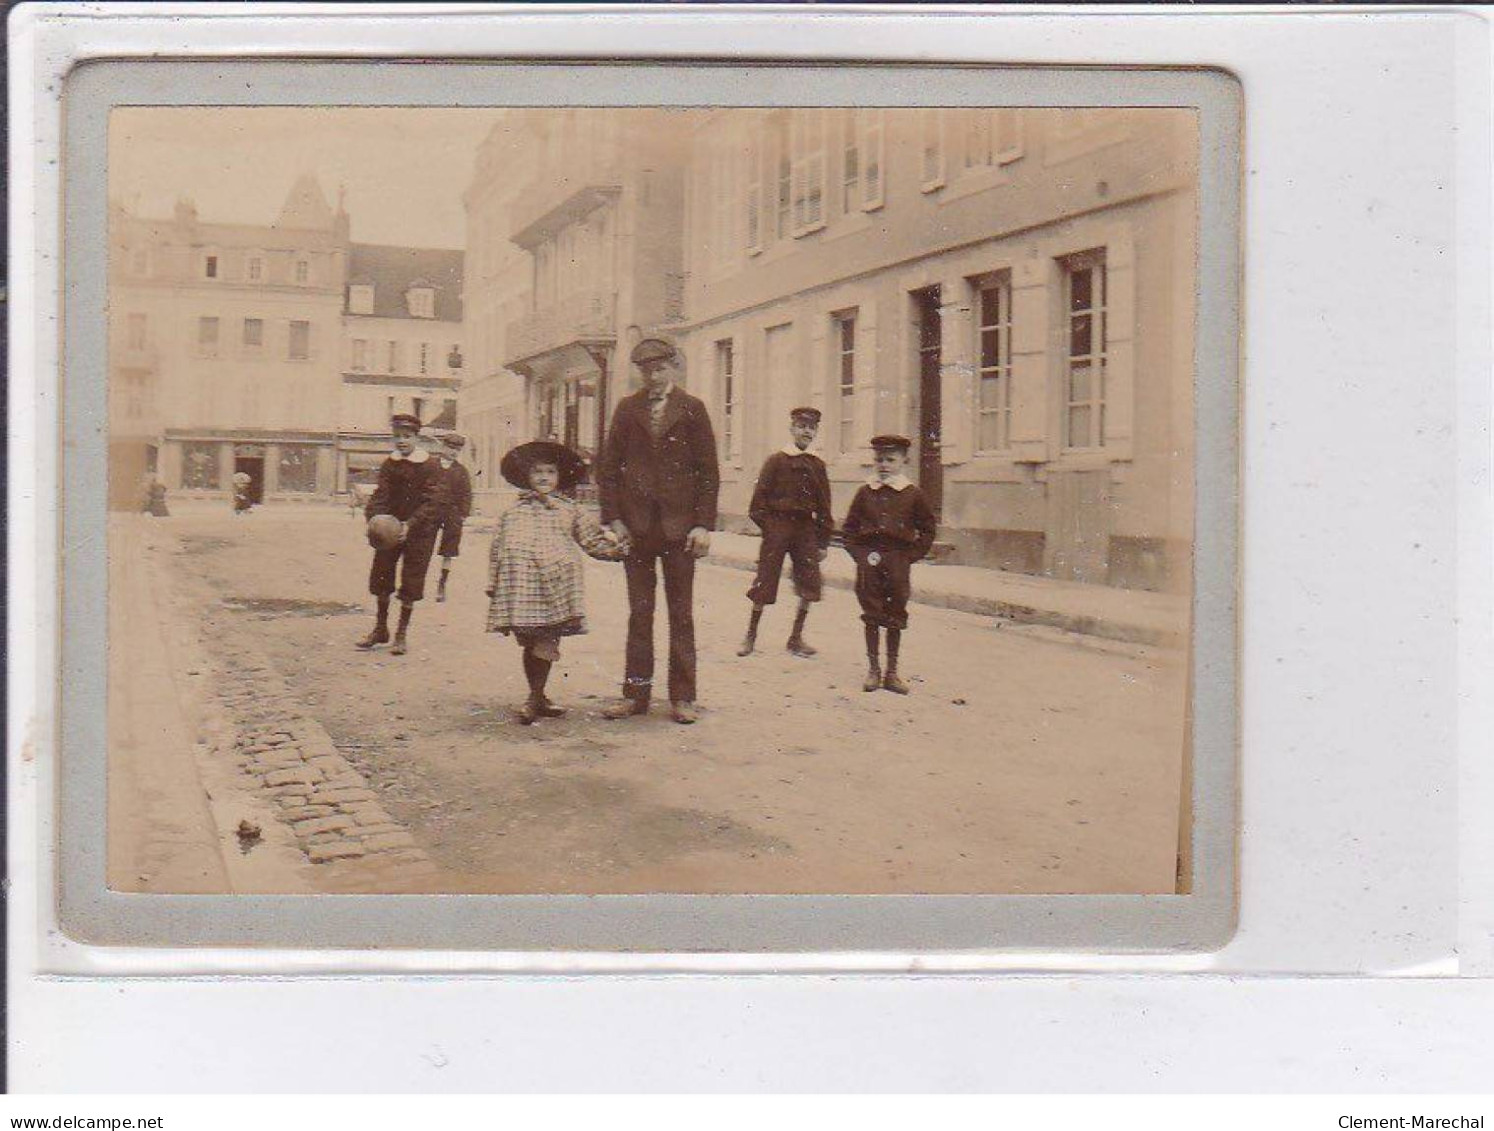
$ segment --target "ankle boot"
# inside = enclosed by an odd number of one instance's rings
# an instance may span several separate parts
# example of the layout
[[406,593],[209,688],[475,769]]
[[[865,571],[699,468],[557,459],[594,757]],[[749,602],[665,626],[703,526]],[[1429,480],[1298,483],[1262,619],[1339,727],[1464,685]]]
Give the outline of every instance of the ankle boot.
[[863,691],[870,692],[880,689],[882,685],[882,671],[874,658],[869,664],[868,672],[863,684]]
[[405,605],[401,607],[400,617],[391,649],[391,655],[404,655],[408,652],[407,639],[407,632],[413,610],[411,606]]

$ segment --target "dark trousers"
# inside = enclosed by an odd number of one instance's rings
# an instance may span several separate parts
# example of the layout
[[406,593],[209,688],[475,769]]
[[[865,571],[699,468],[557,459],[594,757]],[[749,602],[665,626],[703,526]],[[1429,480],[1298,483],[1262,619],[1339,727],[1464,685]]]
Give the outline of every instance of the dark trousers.
[[905,630],[908,624],[907,606],[911,591],[911,563],[906,549],[884,547],[857,547],[854,554],[857,565],[855,592],[862,610],[862,619],[865,624]]
[[687,551],[684,541],[666,542],[658,531],[636,540],[633,552],[624,562],[630,608],[626,653],[626,667],[623,694],[629,698],[647,702],[651,696],[655,661],[653,631],[659,565],[662,569],[669,630],[668,688],[671,702],[694,702],[696,697],[696,673],[697,663],[693,617],[693,583],[696,559]]
[[807,516],[775,516],[767,518],[759,553],[756,576],[746,596],[755,604],[768,606],[776,601],[785,556],[790,557],[795,590],[802,601],[815,602],[822,598],[822,579],[819,558],[819,535],[812,519]]
[[436,532],[435,528],[422,528],[410,531],[404,543],[392,549],[375,551],[369,579],[369,592],[377,596],[386,596],[396,592],[396,572],[398,571],[398,597],[402,603],[411,604],[423,599],[425,578],[435,546]]

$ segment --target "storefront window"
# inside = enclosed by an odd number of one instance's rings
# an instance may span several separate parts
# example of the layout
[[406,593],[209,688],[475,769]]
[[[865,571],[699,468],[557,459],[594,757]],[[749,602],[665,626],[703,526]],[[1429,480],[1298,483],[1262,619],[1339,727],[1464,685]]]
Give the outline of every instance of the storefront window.
[[211,443],[185,443],[182,450],[182,488],[187,489],[215,490],[220,488],[218,445]]
[[288,444],[280,446],[278,481],[279,490],[283,492],[300,493],[313,493],[317,490],[316,468],[317,448],[313,445]]

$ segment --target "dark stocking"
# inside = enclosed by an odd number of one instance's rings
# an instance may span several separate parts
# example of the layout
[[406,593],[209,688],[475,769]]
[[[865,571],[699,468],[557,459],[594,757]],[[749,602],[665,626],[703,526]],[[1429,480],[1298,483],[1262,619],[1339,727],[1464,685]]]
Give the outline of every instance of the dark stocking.
[[886,644],[887,654],[887,671],[892,674],[897,671],[899,650],[900,646],[901,630],[893,627],[888,627]]

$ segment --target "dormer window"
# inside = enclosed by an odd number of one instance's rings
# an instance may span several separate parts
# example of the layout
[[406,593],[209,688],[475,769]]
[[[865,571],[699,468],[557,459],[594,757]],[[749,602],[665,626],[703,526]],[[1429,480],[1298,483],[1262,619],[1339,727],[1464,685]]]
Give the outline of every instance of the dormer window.
[[350,286],[349,301],[349,312],[355,314],[372,314],[374,309],[374,286],[367,284],[354,284]]
[[304,258],[299,258],[295,261],[294,270],[294,276],[295,282],[299,285],[306,285],[309,281],[309,261]]
[[409,312],[412,317],[421,318],[435,318],[434,307],[435,292],[432,287],[412,287],[406,294]]

